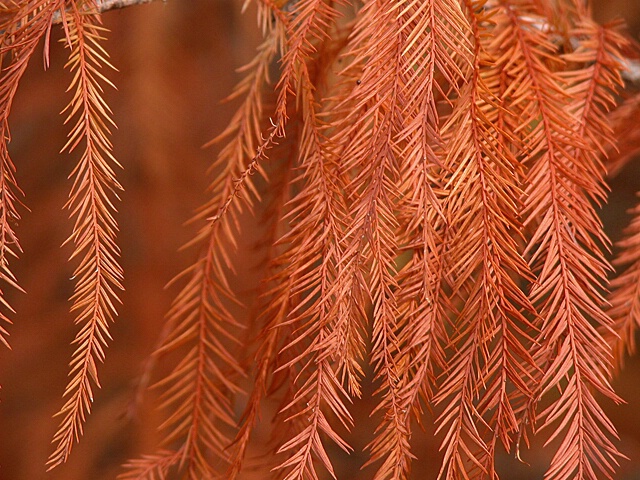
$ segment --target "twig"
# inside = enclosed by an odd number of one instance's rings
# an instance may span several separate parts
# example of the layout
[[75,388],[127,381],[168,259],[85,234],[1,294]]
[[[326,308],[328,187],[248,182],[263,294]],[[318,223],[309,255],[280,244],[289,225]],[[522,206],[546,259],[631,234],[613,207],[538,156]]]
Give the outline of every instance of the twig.
[[97,0],[96,3],[98,12],[102,13],[114,9],[118,9],[123,8],[134,5],[150,3],[155,0]]
[[[140,5],[150,3],[155,0],[96,0],[94,9],[93,6],[90,10],[91,13],[103,13],[110,10],[119,9],[135,5]],[[53,17],[53,23],[56,24],[61,22],[62,18],[60,13],[56,12]],[[166,3],[166,0],[162,1]]]
[[[156,0],[96,0],[93,8],[87,9],[85,13],[103,13],[110,10],[119,9],[131,6],[151,3]],[[58,24],[62,22],[62,16],[59,10],[53,13],[52,22],[54,24]],[[0,10],[7,5],[0,3]],[[4,35],[4,30],[0,30],[0,35]],[[163,0],[161,1],[165,2],[168,0]]]

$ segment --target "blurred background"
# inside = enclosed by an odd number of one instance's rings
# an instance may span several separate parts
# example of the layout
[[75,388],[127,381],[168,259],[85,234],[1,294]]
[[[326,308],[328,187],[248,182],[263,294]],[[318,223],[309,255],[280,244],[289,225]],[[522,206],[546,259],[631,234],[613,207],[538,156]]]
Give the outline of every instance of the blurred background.
[[[52,449],[50,442],[59,420],[51,417],[60,408],[76,329],[68,309],[72,288],[69,246],[60,247],[72,229],[67,212],[62,209],[70,187],[67,179],[76,156],[58,153],[68,133],[59,113],[70,99],[65,93],[70,77],[63,68],[67,56],[60,42],[52,42],[51,67],[44,73],[41,58],[34,58],[21,85],[10,117],[13,137],[10,148],[17,167],[17,179],[26,196],[18,233],[25,253],[11,265],[27,295],[9,290],[5,293],[17,312],[10,330],[12,351],[0,348],[0,480],[114,480],[124,460],[155,451],[158,439],[156,428],[162,415],[154,407],[154,393],[147,394],[142,404],[136,404],[135,382],[157,341],[169,305],[176,293],[175,287],[165,290],[166,283],[194,259],[194,250],[177,251],[194,233],[194,225],[182,225],[205,200],[210,177],[205,174],[217,151],[200,147],[223,130],[236,104],[221,104],[240,77],[235,70],[250,60],[259,39],[252,10],[241,16],[240,5],[229,0],[168,0],[106,13],[103,20],[111,32],[105,45],[119,71],[108,74],[119,90],[106,92],[118,127],[114,134],[115,155],[126,168],[117,174],[124,188],[118,216],[126,288],[119,316],[111,331],[114,338],[99,372],[103,388],[97,392],[85,433],[68,463],[46,474],[44,465]],[[625,370],[616,378],[615,389],[629,404],[618,406],[604,401],[605,410],[619,430],[622,450],[632,460],[623,462],[617,479],[640,479],[640,358],[628,359]],[[612,181],[612,200],[603,213],[611,238],[618,239],[640,184],[640,162],[634,163]],[[336,473],[340,479],[368,479],[372,470],[359,471],[366,457],[360,452],[374,428],[367,420],[372,405],[355,405],[357,429],[349,440],[357,452],[349,458],[341,457]],[[622,16],[637,40],[640,29],[640,0],[595,0],[594,13],[600,22]],[[437,452],[440,440],[430,430],[415,437],[415,478],[435,478],[440,461]],[[500,467],[504,479],[541,479],[550,451],[537,449],[522,454],[531,467],[521,466],[506,456]],[[250,268],[239,267],[243,277],[237,280],[242,291],[250,292],[257,281]],[[255,239],[248,234],[242,241],[249,247]]]

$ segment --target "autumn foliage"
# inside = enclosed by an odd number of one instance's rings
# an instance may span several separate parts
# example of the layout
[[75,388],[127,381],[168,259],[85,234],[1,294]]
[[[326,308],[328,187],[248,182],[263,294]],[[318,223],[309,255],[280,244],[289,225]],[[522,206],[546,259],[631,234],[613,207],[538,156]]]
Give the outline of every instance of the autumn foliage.
[[[170,371],[153,386],[161,393],[163,445],[124,464],[121,479],[242,478],[256,424],[272,421],[271,455],[251,464],[273,478],[312,479],[334,474],[333,446],[352,453],[346,434],[356,427],[352,405],[372,376],[378,426],[368,444],[366,468],[375,479],[411,479],[411,463],[423,455],[412,446],[412,431],[433,422],[443,454],[439,479],[497,479],[496,454],[501,450],[523,459],[532,436],[541,436],[556,449],[544,479],[612,479],[625,455],[619,451],[616,429],[601,407],[603,402],[621,402],[610,384],[616,366],[635,349],[634,334],[640,322],[640,206],[636,210],[613,266],[607,261],[610,244],[597,211],[608,197],[607,177],[640,151],[640,136],[631,119],[640,118],[640,97],[626,79],[637,52],[619,22],[598,26],[583,0],[364,0],[254,0],[263,40],[232,97],[240,106],[226,130],[211,142],[220,146],[208,199],[192,220],[202,226],[189,246],[198,252],[196,260],[173,280],[179,287],[153,360],[173,362]],[[113,158],[111,141],[112,113],[104,98],[112,67],[103,43],[102,11],[114,6],[103,0],[2,0],[0,7],[0,277],[5,288],[21,289],[10,267],[21,248],[13,226],[20,217],[21,193],[9,153],[9,113],[25,68],[43,39],[47,63],[51,28],[62,28],[68,57],[70,103],[63,113],[70,134],[63,150],[77,157],[67,205],[73,224],[74,291],[71,309],[79,328],[48,468],[63,468],[91,410],[123,283],[116,216],[120,187],[115,172],[129,160]],[[244,307],[251,315],[236,315],[244,299],[229,281],[235,273],[232,252],[243,232],[245,210],[260,212],[262,230],[259,305]],[[1,340],[6,344],[12,308],[3,296]]]

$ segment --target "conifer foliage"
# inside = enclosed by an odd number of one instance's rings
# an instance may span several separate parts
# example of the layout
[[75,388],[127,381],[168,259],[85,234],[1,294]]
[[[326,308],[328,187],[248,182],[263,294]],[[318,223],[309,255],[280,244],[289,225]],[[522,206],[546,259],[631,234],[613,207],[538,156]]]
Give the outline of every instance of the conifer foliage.
[[[330,446],[352,452],[344,434],[355,427],[352,402],[362,396],[367,363],[372,367],[379,424],[367,448],[372,479],[411,479],[411,462],[425,455],[411,447],[412,430],[425,421],[434,421],[443,454],[439,479],[497,479],[496,451],[501,448],[521,457],[532,435],[541,435],[556,448],[545,478],[556,480],[613,478],[620,460],[616,429],[601,408],[601,401],[621,402],[610,385],[614,365],[635,349],[634,334],[640,322],[640,207],[636,208],[619,256],[610,266],[605,253],[610,247],[596,208],[607,201],[608,155],[614,151],[616,169],[638,149],[638,133],[623,119],[640,118],[640,97],[624,94],[625,55],[633,48],[618,23],[597,26],[583,0],[255,0],[263,40],[232,97],[241,103],[227,129],[212,142],[221,145],[209,199],[194,218],[203,226],[190,244],[200,249],[196,261],[176,278],[182,286],[168,314],[166,333],[155,355],[173,352],[176,363],[155,386],[162,392],[164,442],[157,451],[126,463],[121,479],[240,478],[263,404],[276,401],[272,453],[264,461],[265,475],[290,480],[336,476]],[[22,75],[42,38],[47,62],[51,29],[59,23],[69,52],[70,102],[63,113],[71,128],[64,151],[78,155],[67,206],[74,223],[72,235],[75,289],[72,308],[79,328],[49,469],[66,462],[89,414],[123,282],[115,216],[119,189],[110,137],[114,124],[103,94],[110,66],[100,15],[104,10],[136,2],[96,0],[4,0],[0,5],[0,277],[4,286],[21,289],[9,265],[21,250],[14,229],[21,198],[9,152],[9,112]],[[261,296],[255,318],[233,315],[243,300],[230,284],[234,269],[232,252],[243,229],[242,212],[255,209],[265,201]],[[0,338],[6,346],[11,307],[2,295]],[[268,193],[260,192],[259,177],[268,179]],[[272,82],[273,65],[279,66],[279,78]],[[242,391],[248,376],[252,391]]]

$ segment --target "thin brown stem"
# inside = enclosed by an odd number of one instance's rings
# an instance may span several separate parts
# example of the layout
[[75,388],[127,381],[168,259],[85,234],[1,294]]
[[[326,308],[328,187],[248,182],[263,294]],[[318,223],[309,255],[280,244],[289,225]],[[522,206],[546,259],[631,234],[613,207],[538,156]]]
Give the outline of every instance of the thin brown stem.
[[[155,0],[95,0],[94,5],[92,5],[88,12],[93,13],[103,13],[109,11],[109,10],[120,9],[131,6],[152,3]],[[56,12],[53,17],[53,23],[58,24],[62,22],[62,17],[59,12]],[[166,3],[166,0],[161,0],[165,3]]]

